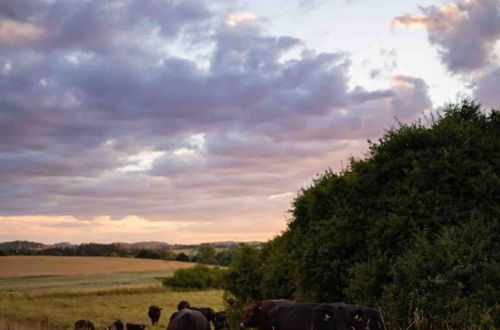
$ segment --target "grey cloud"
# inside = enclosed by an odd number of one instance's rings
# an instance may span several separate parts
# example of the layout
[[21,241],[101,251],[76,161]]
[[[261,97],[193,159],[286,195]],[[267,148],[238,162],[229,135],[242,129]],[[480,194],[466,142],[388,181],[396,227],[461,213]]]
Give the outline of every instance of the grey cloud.
[[442,7],[432,6],[421,8],[422,15],[408,15],[395,18],[394,22],[404,25],[424,25],[427,30],[430,42],[439,46],[439,53],[442,61],[451,72],[468,72],[472,70],[480,69],[492,63],[493,54],[495,43],[500,39],[500,3],[496,0],[454,0],[456,1]]
[[483,106],[498,109],[500,108],[500,69],[498,67],[484,73],[479,79],[476,84],[474,91],[474,96],[481,102]]
[[9,19],[19,23],[29,23],[40,31],[40,35],[35,41],[29,40],[30,44],[25,44],[20,40],[21,45],[53,51],[59,49],[84,49],[102,53],[117,51],[133,51],[140,47],[144,37],[154,35],[155,28],[159,28],[162,37],[172,38],[176,37],[183,31],[196,25],[205,26],[212,15],[206,3],[197,1],[129,0],[124,1],[118,0],[102,1],[98,0],[82,1],[27,1],[5,0],[0,8],[0,18]]
[[[0,7],[3,17],[25,23],[36,8],[39,14],[33,23],[50,32],[42,42],[26,39],[17,44],[3,45],[0,62],[0,181],[9,183],[0,185],[0,211],[5,214],[67,214],[82,218],[105,214],[115,217],[135,214],[155,220],[202,219],[231,215],[253,208],[269,196],[297,190],[316,174],[346,158],[346,153],[359,154],[366,146],[365,139],[381,133],[394,119],[411,120],[430,105],[425,83],[420,79],[396,75],[391,89],[370,91],[360,87],[349,91],[349,56],[341,53],[316,53],[295,37],[267,35],[256,24],[243,24],[232,27],[206,23],[223,19],[206,7],[196,8],[194,2],[176,1],[154,1],[126,1],[123,8],[118,3],[92,0],[69,6],[66,2],[8,1]],[[201,67],[192,59],[159,51],[156,43],[141,42],[138,37],[151,37],[155,29],[159,31],[154,40],[166,42],[191,34],[191,42],[198,40],[199,26],[207,27],[199,44],[208,54],[208,67]],[[133,163],[129,157],[144,151],[162,151],[164,155],[152,161],[151,168],[124,173],[117,170]],[[204,145],[195,147],[186,142],[194,134],[204,134]],[[297,50],[303,52],[287,61],[285,55]]]

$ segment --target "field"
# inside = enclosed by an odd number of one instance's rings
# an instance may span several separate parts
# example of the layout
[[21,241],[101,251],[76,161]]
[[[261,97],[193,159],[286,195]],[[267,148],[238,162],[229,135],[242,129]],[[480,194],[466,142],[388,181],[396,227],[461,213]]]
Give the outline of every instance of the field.
[[192,305],[210,306],[217,310],[222,309],[222,292],[215,290],[188,292],[169,291],[162,286],[159,279],[170,275],[178,268],[191,266],[194,264],[141,259],[78,257],[35,257],[0,257],[0,329],[70,329],[76,319],[91,319],[98,328],[102,328],[118,318],[128,322],[148,324],[147,309],[149,305],[158,305],[163,308],[160,324],[156,327],[149,326],[150,329],[165,329],[167,319],[180,300],[188,300]]

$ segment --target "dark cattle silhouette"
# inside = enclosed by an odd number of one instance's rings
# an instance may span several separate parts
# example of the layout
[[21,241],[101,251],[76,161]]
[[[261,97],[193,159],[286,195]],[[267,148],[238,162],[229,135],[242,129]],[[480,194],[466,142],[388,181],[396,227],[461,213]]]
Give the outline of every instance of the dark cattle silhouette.
[[155,325],[157,324],[160,318],[161,314],[161,308],[157,307],[159,306],[152,305],[154,306],[150,306],[148,311],[148,315],[151,320],[152,324]]
[[199,311],[188,308],[185,308],[180,311],[176,312],[171,315],[167,330],[210,330],[210,326],[208,321],[206,317]]
[[215,312],[212,308],[208,307],[196,307],[190,306],[189,302],[185,301],[181,301],[178,305],[178,311],[180,311],[184,309],[189,309],[198,311],[204,315],[206,319],[210,322],[214,322],[214,318]]
[[352,329],[352,320],[348,312],[342,307],[334,307],[328,304],[325,304],[315,307],[312,313],[312,329],[323,330],[343,330]]
[[260,330],[272,330],[272,325],[270,322],[268,315],[269,310],[278,304],[285,302],[289,302],[289,300],[277,299],[272,300],[264,300],[257,303],[253,303],[245,309],[243,317],[239,325],[242,327],[256,328]]
[[285,300],[265,300],[258,303],[255,303],[246,308],[240,326],[246,327],[256,328],[260,330],[299,330],[304,329],[327,330],[340,330],[344,329],[355,330],[386,330],[380,313],[375,309],[367,307],[342,303],[320,304],[322,303],[302,303]]
[[356,330],[360,329],[365,330],[365,329],[372,330],[386,330],[386,328],[381,315],[376,309],[368,307],[356,305],[339,303],[331,304],[331,305],[337,308],[342,306],[348,312],[352,320],[352,327]]
[[217,330],[224,330],[229,329],[229,328],[227,320],[227,316],[225,312],[224,311],[215,313],[213,319],[214,329]]
[[82,319],[75,322],[75,330],[95,330],[95,327],[91,321]]
[[142,324],[126,323],[126,330],[144,330],[146,327],[147,326]]
[[124,330],[125,327],[123,321],[119,320],[116,320],[105,329],[108,330]]
[[286,302],[280,302],[270,309],[268,313],[269,323],[274,330],[302,330],[306,329],[329,330],[347,330],[351,323],[349,313],[342,307],[335,307],[328,304],[310,303]]
[[181,311],[182,309],[189,308],[190,306],[189,302],[185,301],[181,301],[181,303],[180,301],[177,307],[178,311]]

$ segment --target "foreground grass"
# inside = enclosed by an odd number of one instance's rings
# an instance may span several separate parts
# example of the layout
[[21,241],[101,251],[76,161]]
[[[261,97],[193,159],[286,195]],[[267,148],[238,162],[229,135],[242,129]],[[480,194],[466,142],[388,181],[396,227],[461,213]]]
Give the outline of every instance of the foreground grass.
[[223,309],[222,296],[222,291],[216,290],[175,292],[158,286],[153,287],[117,288],[105,290],[81,292],[64,292],[0,294],[0,329],[71,329],[75,321],[79,319],[89,319],[99,328],[103,328],[118,318],[128,322],[150,324],[147,315],[148,305],[158,305],[163,308],[160,324],[155,327],[150,326],[151,329],[165,329],[167,325],[169,316],[174,312],[179,301],[186,300],[194,306],[209,306],[217,310]]

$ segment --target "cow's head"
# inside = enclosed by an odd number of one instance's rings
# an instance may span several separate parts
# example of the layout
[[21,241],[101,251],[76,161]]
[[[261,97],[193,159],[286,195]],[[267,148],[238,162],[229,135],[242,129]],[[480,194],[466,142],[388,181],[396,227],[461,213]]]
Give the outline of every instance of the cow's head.
[[149,307],[149,311],[154,312],[158,312],[162,310],[162,309],[155,305],[153,305]]
[[182,309],[189,308],[190,306],[190,304],[186,301],[183,301],[179,302],[179,303],[177,307],[178,311],[181,311]]
[[241,320],[240,325],[242,327],[257,327],[259,322],[260,309],[263,307],[258,303],[254,303],[245,308],[244,314]]
[[226,313],[224,311],[222,312],[218,312],[214,314],[213,319],[214,326],[215,330],[222,330],[229,329]]

